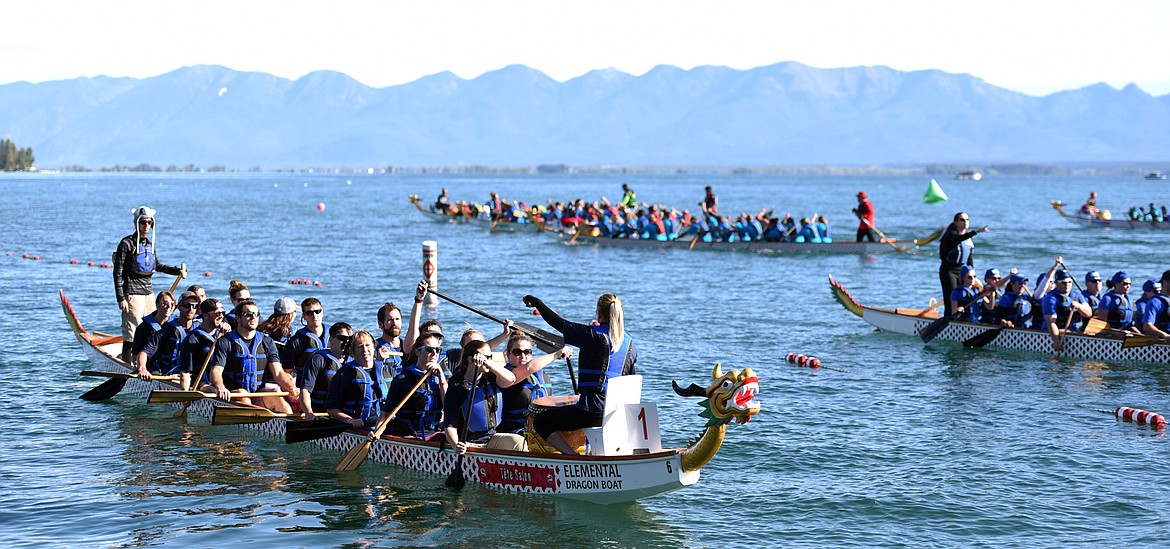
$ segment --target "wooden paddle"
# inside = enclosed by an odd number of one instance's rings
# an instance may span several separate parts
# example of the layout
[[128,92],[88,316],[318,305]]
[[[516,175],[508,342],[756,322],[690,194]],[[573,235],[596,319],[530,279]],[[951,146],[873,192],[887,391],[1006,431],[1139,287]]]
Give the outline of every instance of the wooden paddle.
[[1098,335],[1100,332],[1109,328],[1108,322],[1095,317],[1091,317],[1086,324],[1083,334],[1093,336]]
[[[197,391],[165,390],[152,390],[148,398],[147,402],[151,404],[162,403],[188,402],[197,401],[206,398],[218,398],[217,393],[208,393]],[[228,399],[275,397],[284,397],[292,394],[288,392],[247,392],[245,393],[231,393]]]
[[[535,340],[539,349],[547,353],[554,352],[564,345],[562,337],[524,323],[515,322],[513,324],[523,330]],[[495,322],[505,325],[504,321],[487,313],[465,304],[453,298],[432,289],[429,292],[441,298]],[[578,393],[575,371],[570,358],[565,358],[571,382],[574,390],[574,394]]]
[[[116,378],[127,379],[136,379],[138,378],[137,374],[126,372],[109,372],[101,371],[83,370],[80,375],[84,376]],[[173,375],[169,376],[152,376],[152,380],[167,381],[176,381],[179,377]]]
[[886,235],[871,222],[867,218],[858,216],[861,220],[878,234],[882,241],[887,244],[896,251],[906,253],[908,253],[908,250],[903,249],[892,242],[890,240]]
[[213,410],[212,425],[233,425],[259,423],[278,418],[300,418],[303,414],[288,414],[273,412],[265,408],[256,407],[228,406],[215,406]]
[[[472,409],[474,406],[474,395],[480,376],[480,369],[476,366],[473,376],[468,396],[468,406],[463,418],[464,420],[459,434],[461,442],[466,442],[471,414]],[[452,470],[444,482],[444,486],[456,490],[461,490],[466,482],[463,472],[463,458],[465,454],[458,453]],[[451,449],[455,450],[453,444]]]
[[[950,316],[944,316],[932,322],[918,332],[924,343],[928,343],[936,337],[954,320],[965,314],[969,313],[969,311],[955,312]],[[973,304],[995,291],[994,285],[988,285],[970,301]]]
[[432,372],[428,370],[411,389],[390,413],[387,417],[379,421],[376,427],[369,435],[366,441],[359,444],[346,453],[334,468],[334,471],[341,472],[356,470],[367,458],[373,442],[378,439],[398,412],[430,376]]
[[310,420],[292,420],[285,423],[285,443],[296,443],[334,437],[350,429],[351,425],[347,422],[324,416],[320,416],[316,419]]
[[1122,349],[1146,347],[1152,345],[1168,343],[1166,342],[1167,341],[1155,336],[1137,335],[1127,335],[1124,339],[1122,345]]

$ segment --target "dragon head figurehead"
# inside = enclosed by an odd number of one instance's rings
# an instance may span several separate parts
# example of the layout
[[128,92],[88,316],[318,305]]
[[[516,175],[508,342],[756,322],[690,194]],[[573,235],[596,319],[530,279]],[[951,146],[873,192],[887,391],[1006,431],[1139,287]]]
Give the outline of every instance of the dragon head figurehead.
[[692,383],[686,390],[674,384],[675,391],[682,396],[703,396],[708,397],[700,404],[704,409],[700,416],[708,419],[707,427],[724,425],[734,420],[739,423],[745,423],[761,409],[756,397],[759,391],[758,378],[751,368],[723,372],[720,364],[716,364],[713,371],[711,383],[704,389]]
[[727,424],[734,420],[738,423],[746,423],[760,411],[760,403],[755,399],[759,391],[758,379],[753,369],[733,370],[724,373],[720,364],[715,364],[710,384],[705,388],[692,384],[685,389],[673,382],[674,391],[681,396],[707,397],[699,404],[704,408],[700,415],[708,420],[703,435],[685,450],[681,458],[683,471],[697,471],[713,458],[721,445]]

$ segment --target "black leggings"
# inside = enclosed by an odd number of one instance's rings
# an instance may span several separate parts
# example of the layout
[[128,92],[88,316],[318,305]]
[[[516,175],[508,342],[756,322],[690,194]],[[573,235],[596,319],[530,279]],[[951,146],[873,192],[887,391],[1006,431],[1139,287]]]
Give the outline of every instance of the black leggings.
[[875,242],[874,230],[870,228],[859,228],[856,235],[856,242],[862,242],[864,238],[871,242]]
[[552,433],[559,430],[567,431],[591,427],[597,427],[602,425],[603,414],[586,412],[575,406],[561,406],[563,407],[548,408],[533,417],[533,428],[543,438],[547,440]]
[[943,293],[944,307],[944,316],[948,317],[953,314],[953,305],[951,301],[951,292],[960,284],[960,273],[963,265],[960,265],[949,269],[945,267],[940,266],[939,277]]

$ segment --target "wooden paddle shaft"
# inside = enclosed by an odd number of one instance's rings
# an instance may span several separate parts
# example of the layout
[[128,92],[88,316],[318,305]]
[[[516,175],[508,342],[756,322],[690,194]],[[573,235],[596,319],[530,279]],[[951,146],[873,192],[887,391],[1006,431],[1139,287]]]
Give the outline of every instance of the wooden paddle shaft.
[[389,423],[406,403],[428,378],[432,373],[428,370],[412,388],[390,413],[385,419],[380,420],[372,434],[372,438],[377,439],[389,424]]

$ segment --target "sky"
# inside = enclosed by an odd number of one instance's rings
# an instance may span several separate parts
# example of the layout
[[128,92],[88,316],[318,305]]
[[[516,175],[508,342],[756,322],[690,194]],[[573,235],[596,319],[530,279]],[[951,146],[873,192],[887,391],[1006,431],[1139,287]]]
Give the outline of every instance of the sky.
[[0,33],[0,84],[99,76],[146,78],[191,65],[212,64],[295,79],[317,70],[338,70],[371,87],[393,86],[447,70],[467,80],[512,64],[523,64],[562,82],[597,69],[613,68],[638,76],[661,64],[689,69],[707,64],[743,70],[790,60],[824,68],[882,65],[901,71],[933,69],[975,75],[991,84],[1037,96],[1103,82],[1117,88],[1133,83],[1153,95],[1170,94],[1170,1],[984,0],[977,2],[934,0],[611,1],[607,0],[469,1],[135,0],[114,1],[39,0],[4,3]]

